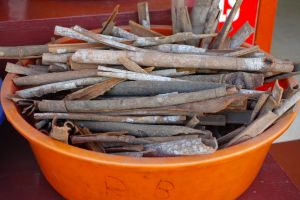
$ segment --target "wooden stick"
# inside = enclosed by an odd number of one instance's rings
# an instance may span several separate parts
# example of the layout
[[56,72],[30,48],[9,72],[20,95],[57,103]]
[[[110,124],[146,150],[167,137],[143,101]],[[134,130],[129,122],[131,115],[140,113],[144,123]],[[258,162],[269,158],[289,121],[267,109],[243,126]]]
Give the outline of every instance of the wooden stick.
[[69,59],[69,63],[71,67],[72,70],[76,70],[91,69],[97,69],[98,65],[96,64],[91,64],[77,63],[73,61],[71,60],[73,59]]
[[[219,23],[220,9],[218,8],[219,2],[219,0],[213,0],[212,6],[211,6],[207,15],[207,18],[205,23],[204,32],[202,32],[206,34],[210,33],[214,33],[216,30]],[[209,46],[212,40],[212,38],[204,38],[206,39],[202,39],[200,46],[201,47],[207,49]]]
[[33,56],[39,56],[43,54],[48,52],[48,48],[47,45],[33,45],[29,46],[24,46],[6,47],[0,47],[0,59],[22,59]]
[[165,44],[175,43],[184,42],[192,40],[205,38],[210,37],[214,37],[218,34],[214,33],[206,34],[201,34],[197,35],[190,32],[184,32],[182,33],[177,33],[173,35],[169,36],[159,37],[140,37],[135,40],[133,44],[133,45],[138,46],[144,47],[145,46],[152,46],[156,45]]
[[138,36],[123,29],[119,27],[115,26],[114,26],[112,30],[112,33],[110,33],[114,36],[123,38],[134,41],[135,40],[139,37],[140,36]]
[[218,35],[213,42],[211,46],[212,49],[219,49],[223,48],[224,43],[231,29],[233,20],[241,5],[243,1],[244,0],[237,0],[229,15],[226,20],[224,25],[223,25],[221,30],[218,34]]
[[121,51],[101,50],[83,49],[77,51],[72,57],[72,61],[79,63],[111,64],[116,65],[120,64],[118,60],[121,57],[126,57],[133,61],[142,66],[166,67],[181,68],[189,68],[212,69],[237,70],[248,71],[268,71],[289,72],[293,70],[294,66],[295,65],[286,63],[284,64],[276,62],[274,63],[266,62],[265,58],[241,58],[229,57],[213,56],[182,54],[178,55],[178,54],[155,52],[139,52]]
[[193,69],[166,69],[162,70],[158,70],[150,72],[150,74],[162,76],[171,77],[175,77],[184,76],[188,75],[195,74],[197,70]]
[[76,100],[74,99],[81,100],[88,100],[93,99],[97,97],[102,95],[108,91],[116,85],[123,81],[122,79],[116,79],[112,78],[114,79],[103,80],[105,81],[98,83],[95,84],[82,89],[69,94],[65,96],[64,100]]
[[47,65],[53,63],[67,63],[69,58],[74,54],[70,53],[60,54],[44,53],[42,56],[42,64]]
[[[180,11],[180,21],[181,27],[184,33],[185,32],[192,32],[192,25],[191,23],[189,14],[187,6],[182,7],[184,8],[180,8],[179,13]],[[193,40],[195,41],[187,41],[184,43],[191,45],[198,46],[199,42],[198,40]]]
[[32,75],[41,74],[48,73],[42,70],[34,69],[28,67],[24,67],[20,65],[15,64],[8,62],[6,65],[5,71],[9,73],[13,73],[23,75]]
[[147,72],[142,68],[134,62],[129,59],[126,57],[120,57],[118,60],[124,67],[130,71],[141,73],[146,73],[147,75]]
[[123,152],[142,152],[144,150],[144,146],[142,145],[125,145],[127,146],[115,147],[110,147],[105,149],[106,152],[108,153]]
[[211,89],[223,86],[225,86],[224,84],[204,82],[201,83],[197,82],[184,82],[172,81],[168,82],[154,81],[127,81],[117,85],[109,91],[108,92],[107,94],[113,96],[150,96],[175,92],[183,93],[186,92],[194,92],[207,89]]
[[67,90],[81,88],[79,87],[95,84],[101,82],[105,80],[105,78],[100,77],[97,77],[93,78],[85,78],[72,80],[59,82],[52,83],[38,86],[25,89],[16,91],[17,95],[23,98],[27,98],[40,97],[47,94],[56,93],[60,91],[64,91]]
[[185,82],[185,80],[183,80],[167,77],[159,76],[150,74],[140,73],[123,70],[117,70],[115,69],[102,66],[100,66],[99,65],[98,70],[102,70],[97,72],[98,76],[102,76],[107,77],[125,79],[131,80],[148,81],[176,81]]
[[143,49],[142,49],[125,44],[112,40],[106,38],[99,34],[96,34],[81,27],[77,25],[73,27],[74,30],[78,32],[87,37],[91,38],[100,43],[111,47],[124,50],[135,51],[148,51]]
[[300,75],[300,71],[296,71],[298,72],[293,72],[281,74],[273,76],[270,77],[265,79],[265,83],[269,83],[274,81],[277,80],[287,79],[288,78]]
[[205,90],[196,92],[176,94],[170,94],[147,97],[123,98],[108,100],[81,101],[70,101],[48,100],[43,100],[37,103],[38,105],[38,109],[42,112],[99,112],[103,111],[131,109],[142,108],[152,108],[164,106],[168,106],[181,104],[194,102],[224,96],[228,93],[227,92],[225,87],[222,87],[213,89]]
[[70,70],[70,66],[66,64],[62,63],[53,63],[55,64],[51,64],[48,69],[49,72],[61,72],[68,71]]
[[123,122],[127,123],[144,124],[181,124],[186,120],[186,116],[138,116],[140,117],[132,116],[115,116],[103,115],[87,113],[35,113],[34,116],[35,119],[52,119],[56,117],[58,119],[79,120],[90,121],[111,122]]
[[202,54],[207,51],[206,50],[206,49],[194,47],[194,46],[187,45],[175,44],[163,44],[161,45],[155,46],[150,49],[152,49],[159,50],[157,51],[168,53],[180,53],[197,54]]
[[250,25],[248,21],[246,22],[245,22],[243,26],[239,29],[231,39],[230,46],[230,48],[236,48],[240,47],[251,34],[254,33],[255,29]]
[[208,126],[225,126],[227,121],[226,117],[223,115],[206,115],[204,116],[200,116],[198,117],[199,123],[198,123],[199,125]]
[[165,142],[166,143],[149,144],[144,146],[145,150],[147,150],[152,151],[148,154],[154,156],[178,156],[189,155],[206,154],[210,154],[215,152],[217,148],[217,143],[215,139],[213,141],[214,145],[213,146],[209,146],[205,144],[201,138],[197,139],[187,139],[175,141]]
[[275,109],[274,113],[278,115],[279,116],[281,116],[286,112],[299,101],[300,97],[300,90],[299,90],[289,98],[286,100],[284,102],[279,108]]
[[141,25],[131,20],[129,20],[129,26],[132,33],[138,36],[145,37],[156,37],[163,36],[163,35],[157,32],[144,27],[144,26]]
[[45,72],[46,73],[50,72],[49,71],[49,66],[42,65],[38,65],[28,64],[27,66],[31,69]]
[[63,27],[59,26],[55,26],[54,34],[57,35],[65,37],[67,37],[79,40],[84,41],[91,43],[95,43],[96,41],[93,39],[83,35],[70,28]]
[[198,134],[207,135],[211,133],[208,131],[199,130],[186,127],[182,126],[170,125],[149,125],[124,123],[112,122],[104,122],[82,121],[78,121],[78,124],[83,127],[86,127],[93,131],[128,131],[128,134],[131,135],[138,137],[163,137],[176,135],[183,134],[187,135],[188,134]]
[[139,2],[138,4],[137,2],[137,6],[138,14],[139,24],[143,25],[146,28],[150,29],[150,20],[149,13],[148,2]]

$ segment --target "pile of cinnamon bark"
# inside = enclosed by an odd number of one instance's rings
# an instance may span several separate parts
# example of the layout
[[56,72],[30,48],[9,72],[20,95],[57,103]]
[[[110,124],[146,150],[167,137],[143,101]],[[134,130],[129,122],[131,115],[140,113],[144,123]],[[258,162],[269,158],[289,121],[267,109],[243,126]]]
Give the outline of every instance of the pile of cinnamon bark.
[[[13,80],[18,89],[14,96],[8,97],[18,105],[28,120],[37,128],[54,139],[76,146],[95,151],[105,153],[140,157],[147,156],[171,156],[205,154],[243,142],[260,134],[276,122],[276,120],[293,108],[300,96],[300,92],[296,89],[297,85],[291,85],[285,91],[279,84],[278,79],[287,78],[298,74],[298,66],[289,61],[277,59],[255,46],[244,43],[255,30],[247,22],[231,36],[229,35],[236,12],[242,4],[242,0],[238,0],[220,30],[217,30],[220,15],[219,0],[196,0],[194,7],[188,9],[182,0],[173,0],[171,9],[173,34],[167,36],[151,29],[148,2],[137,3],[139,22],[129,21],[129,30],[115,25],[119,6],[116,6],[109,18],[103,23],[100,29],[90,31],[77,25],[70,28],[55,26],[54,34],[65,38],[54,39],[48,44],[42,45],[11,47],[0,47],[0,59],[20,59],[17,64],[7,63],[6,72],[18,74]],[[254,90],[265,83],[275,81],[274,87],[267,91]],[[22,66],[26,58],[26,66]]]

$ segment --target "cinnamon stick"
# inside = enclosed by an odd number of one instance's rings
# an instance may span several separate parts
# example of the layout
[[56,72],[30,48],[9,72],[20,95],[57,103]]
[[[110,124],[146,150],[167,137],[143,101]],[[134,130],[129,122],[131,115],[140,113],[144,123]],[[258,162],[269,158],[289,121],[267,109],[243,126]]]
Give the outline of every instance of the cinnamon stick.
[[32,45],[28,46],[24,46],[6,47],[0,47],[0,59],[23,59],[34,56],[39,56],[43,54],[48,52],[48,48],[47,45]]
[[142,25],[146,28],[150,29],[150,20],[149,13],[148,2],[141,2],[137,3],[138,16],[139,22]]
[[143,26],[131,20],[129,20],[129,26],[132,33],[138,36],[145,37],[156,37],[163,36],[162,34],[147,28],[146,28]]

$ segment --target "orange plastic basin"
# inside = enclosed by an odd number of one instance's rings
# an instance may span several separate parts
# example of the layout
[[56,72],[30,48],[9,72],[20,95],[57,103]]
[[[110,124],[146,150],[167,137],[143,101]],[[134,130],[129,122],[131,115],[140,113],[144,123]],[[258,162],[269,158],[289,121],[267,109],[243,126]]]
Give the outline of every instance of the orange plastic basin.
[[[8,74],[4,81],[1,96],[1,101],[8,120],[17,130],[22,135],[28,140],[41,169],[49,183],[63,196],[68,199],[110,199],[126,200],[141,199],[145,200],[162,199],[168,199],[172,200],[177,199],[197,200],[202,199],[235,199],[245,191],[255,178],[264,160],[273,141],[286,131],[296,117],[296,113],[289,113],[261,135],[245,142],[216,152],[210,155],[205,155],[163,158],[137,158],[104,154],[90,151],[82,149],[56,141],[45,135],[37,130],[25,120],[19,112],[15,104],[6,98],[8,95],[12,94],[17,90],[12,81],[14,74]],[[170,27],[166,28],[160,27],[157,31],[164,33],[170,33]]]

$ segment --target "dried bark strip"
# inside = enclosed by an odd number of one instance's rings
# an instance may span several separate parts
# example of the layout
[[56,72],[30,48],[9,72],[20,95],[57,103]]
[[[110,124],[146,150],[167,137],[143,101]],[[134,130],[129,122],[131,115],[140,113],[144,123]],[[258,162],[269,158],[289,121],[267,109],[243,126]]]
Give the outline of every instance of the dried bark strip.
[[224,115],[226,119],[226,123],[229,124],[249,124],[251,119],[251,116],[252,112],[248,110],[244,111],[232,110],[227,110],[217,113],[220,115]]
[[193,117],[189,120],[185,126],[191,128],[195,128],[199,123],[200,122],[197,116],[198,115],[193,115]]
[[13,73],[23,75],[30,75],[43,74],[48,73],[42,70],[34,69],[27,67],[22,66],[17,64],[15,64],[8,62],[6,65],[5,71],[9,73]]
[[203,82],[204,82],[224,83],[237,86],[241,88],[250,89],[254,89],[258,87],[259,86],[263,85],[264,81],[264,75],[262,74],[258,74],[242,72],[236,72],[232,73],[223,74],[209,75],[196,75],[177,77],[180,79],[192,81]]
[[99,77],[95,77],[93,78],[85,78],[72,80],[59,82],[52,83],[38,86],[25,89],[16,91],[17,95],[23,98],[27,98],[40,97],[47,94],[56,93],[60,91],[62,91],[80,88],[80,87],[95,84],[100,82],[105,81],[105,78]]
[[124,50],[135,51],[148,51],[143,49],[142,49],[132,46],[109,39],[106,38],[99,34],[96,34],[81,27],[77,25],[73,27],[74,30],[90,38],[91,38],[100,43],[111,47]]
[[144,150],[144,146],[142,145],[125,145],[127,146],[115,147],[110,147],[105,149],[106,152],[109,153],[124,152],[142,152]]
[[119,27],[115,26],[114,26],[112,30],[112,33],[111,34],[116,37],[124,38],[128,40],[132,40],[132,41],[136,40],[139,36],[138,36],[123,29]]
[[100,31],[100,35],[101,34],[107,35],[111,33],[111,29],[109,28],[112,28],[114,24],[114,21],[118,13],[118,10],[120,6],[119,4],[117,5],[116,5],[108,19],[103,23],[102,28]]
[[124,67],[130,71],[141,73],[147,73],[145,74],[149,73],[147,72],[142,68],[134,62],[129,59],[126,57],[120,57],[118,60]]
[[137,3],[138,16],[139,24],[143,25],[146,28],[150,29],[150,20],[149,13],[148,2],[141,2]]
[[163,137],[176,135],[183,134],[187,135],[190,134],[198,134],[207,135],[212,134],[208,131],[206,131],[194,129],[182,126],[170,125],[149,125],[124,123],[112,122],[103,122],[83,121],[78,121],[78,124],[83,127],[86,127],[93,131],[97,132],[98,131],[128,131],[128,134],[131,135],[138,137]]
[[261,94],[252,112],[251,117],[250,123],[254,120],[259,113],[263,106],[266,102],[269,96],[269,94]]
[[197,0],[195,3],[194,7],[192,8],[191,19],[193,29],[193,33],[200,34],[201,34],[204,32],[206,19],[211,6],[212,0]]
[[285,113],[293,106],[299,101],[300,97],[300,90],[298,90],[298,91],[286,100],[284,102],[279,108],[275,109],[274,113],[278,115],[278,116],[282,116]]
[[[219,4],[219,0],[213,0],[213,4],[210,9],[205,23],[204,33],[209,34],[207,33],[212,33],[216,32],[218,24],[219,24],[220,9],[218,7]],[[212,38],[203,38],[201,42],[200,47],[207,49],[209,46],[212,40]],[[217,5],[215,5],[217,1],[218,3]]]
[[194,69],[165,69],[163,70],[158,70],[150,72],[150,74],[162,76],[169,77],[176,77],[189,75],[194,74],[198,71]]
[[180,19],[181,18],[180,11],[185,5],[184,6],[185,2],[182,0],[172,0],[171,7],[172,24],[173,35],[174,34],[182,31],[182,29]]
[[124,70],[120,70],[112,68],[101,66],[100,67],[99,65],[98,70],[102,70],[97,72],[98,76],[102,76],[107,77],[124,79],[142,81],[174,81],[185,82],[185,80],[183,80],[167,77],[160,76],[149,74],[134,72]]
[[59,72],[43,74],[26,76],[27,77],[18,77],[13,79],[13,82],[18,86],[33,86],[46,84],[64,81],[73,80],[81,78],[97,77],[97,70],[93,69],[87,69],[85,70],[75,71]]
[[219,49],[223,48],[224,43],[231,29],[233,20],[243,1],[244,0],[237,0],[235,4],[225,22],[222,28],[218,34],[218,35],[213,42],[211,46],[212,49]]
[[97,83],[95,84],[79,90],[69,94],[65,96],[64,100],[87,100],[94,99],[97,97],[102,95],[108,91],[116,85],[123,81],[125,81],[121,79],[110,79],[106,80],[102,81],[104,82]]
[[256,72],[263,71],[291,72],[295,66],[291,63],[287,63],[283,64],[279,62],[269,62],[264,59],[266,58],[242,58],[228,57],[212,56],[185,54],[180,54],[180,57],[178,54],[155,52],[139,52],[121,51],[101,50],[83,49],[77,51],[72,57],[72,61],[79,63],[111,64],[116,65],[121,64],[117,61],[121,57],[126,57],[133,61],[142,66],[166,67],[179,68],[188,68],[211,69],[237,70],[246,71],[254,71]]
[[0,58],[3,59],[23,59],[29,57],[35,56],[39,56],[43,54],[48,52],[48,48],[47,45],[32,45],[28,46],[24,46],[6,47],[0,47]]
[[202,54],[207,51],[206,50],[206,49],[194,47],[194,46],[178,44],[164,44],[156,46],[155,46],[150,49],[152,49],[157,50],[161,52],[168,53],[179,53],[196,54]]
[[129,26],[132,33],[138,36],[145,37],[156,37],[163,36],[162,34],[157,32],[144,27],[144,26],[141,25],[131,20],[129,20]]
[[54,34],[57,35],[65,37],[67,37],[83,41],[91,43],[95,43],[96,41],[94,39],[87,37],[82,34],[77,32],[74,30],[73,29],[59,26],[55,26]]
[[207,34],[199,34],[197,35],[190,32],[183,32],[181,33],[177,33],[173,35],[161,37],[140,37],[135,40],[133,44],[133,45],[143,47],[147,46],[151,46],[163,44],[167,44],[184,42],[193,40],[198,39],[206,38],[210,37],[214,37],[218,34],[213,33]]
[[227,121],[226,117],[223,115],[206,115],[204,116],[200,116],[198,117],[199,123],[198,123],[199,125],[210,126],[225,126]]
[[230,48],[236,48],[240,47],[251,34],[254,33],[255,29],[250,25],[248,21],[246,22],[245,22],[243,26],[237,31],[231,39],[230,46]]
[[104,115],[85,113],[34,113],[34,118],[38,120],[41,119],[51,119],[55,118],[59,119],[78,120],[90,121],[111,122],[121,122],[128,123],[147,124],[181,124],[186,120],[186,116],[138,116],[140,117],[132,116],[114,116]]
[[273,76],[270,77],[265,79],[265,83],[269,83],[275,81],[275,80],[279,80],[286,79],[291,77],[298,76],[300,75],[300,71],[295,71],[297,72],[293,72],[281,74]]
[[[221,137],[217,139],[218,143],[219,144],[224,144],[228,142],[239,134],[244,130],[245,130],[246,126],[242,126],[232,131]],[[219,148],[223,148],[223,145],[222,146]]]
[[43,112],[97,112],[115,110],[121,110],[141,108],[153,108],[158,107],[175,105],[194,102],[204,100],[225,96],[227,92],[225,87],[221,87],[213,89],[204,90],[196,92],[176,94],[170,94],[147,97],[126,98],[122,98],[110,100],[78,101],[70,101],[48,100],[43,100],[38,103],[38,109]]
[[69,58],[74,54],[72,53],[56,54],[48,53],[44,53],[42,56],[42,64],[47,65],[48,65],[52,63],[67,63]]
[[70,70],[70,66],[66,64],[62,63],[53,63],[55,64],[51,64],[48,69],[50,73],[51,72],[63,72],[68,71]]
[[145,150],[148,150],[152,152],[148,153],[153,156],[177,156],[190,155],[205,154],[209,154],[213,153],[217,150],[218,146],[216,141],[214,138],[212,141],[213,145],[211,146],[206,145],[203,139],[199,138],[197,139],[185,139],[176,141],[172,141],[163,143],[152,144],[146,145],[144,146]]
[[224,54],[224,56],[234,57],[238,57],[243,56],[257,52],[260,50],[259,47],[260,46],[255,46],[248,48],[244,48],[236,51]]
[[225,86],[224,84],[205,82],[200,83],[198,82],[191,82],[193,81],[188,82],[168,81],[169,82],[155,81],[127,81],[117,85],[109,91],[108,92],[107,94],[113,96],[152,96],[160,94],[164,94],[168,93],[177,92],[181,93],[188,92],[194,92],[207,89],[211,89],[223,86]]
[[50,53],[55,53],[59,54],[64,53],[73,53],[80,49],[97,48],[97,49],[106,47],[102,44],[96,43],[73,43],[69,44],[48,44],[48,48]]

